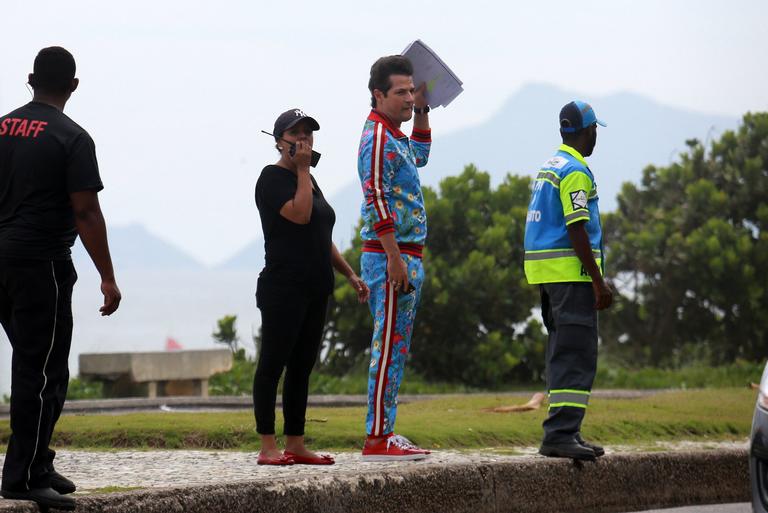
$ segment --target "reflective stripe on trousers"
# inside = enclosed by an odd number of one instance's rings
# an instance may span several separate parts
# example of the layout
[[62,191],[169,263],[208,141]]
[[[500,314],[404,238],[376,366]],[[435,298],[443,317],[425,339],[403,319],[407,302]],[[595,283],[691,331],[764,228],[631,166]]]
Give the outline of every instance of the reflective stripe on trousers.
[[589,391],[572,390],[568,389],[563,389],[561,390],[550,390],[548,397],[550,409],[558,407],[568,406],[587,409],[590,395]]

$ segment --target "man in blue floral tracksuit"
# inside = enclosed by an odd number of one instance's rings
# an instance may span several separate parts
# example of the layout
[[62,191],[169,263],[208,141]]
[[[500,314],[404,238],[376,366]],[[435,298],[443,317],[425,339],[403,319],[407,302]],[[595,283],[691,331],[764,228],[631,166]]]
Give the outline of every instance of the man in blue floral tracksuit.
[[[364,223],[361,233],[363,243],[361,263],[363,279],[371,290],[369,305],[374,320],[368,388],[367,439],[362,452],[364,461],[412,460],[425,458],[430,452],[419,448],[402,436],[394,434],[398,392],[410,345],[412,330],[424,276],[421,258],[427,232],[426,213],[417,169],[427,164],[431,140],[424,84],[416,90],[412,81],[413,67],[407,58],[398,55],[379,58],[372,67],[369,84],[373,108],[365,123],[359,149],[358,170],[364,196],[361,212]],[[414,124],[410,139],[400,131],[401,123],[413,118]]]

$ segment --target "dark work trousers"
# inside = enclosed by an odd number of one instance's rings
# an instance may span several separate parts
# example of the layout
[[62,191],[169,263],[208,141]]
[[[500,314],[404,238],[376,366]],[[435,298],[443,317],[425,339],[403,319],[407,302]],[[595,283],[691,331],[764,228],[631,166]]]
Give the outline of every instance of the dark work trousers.
[[77,277],[72,261],[52,261],[0,259],[0,320],[12,346],[12,382],[10,412],[11,433],[2,474],[2,489],[12,491],[22,491],[49,486],[48,472],[55,454],[48,446],[65,401],[69,377],[68,362],[73,324],[71,306],[72,290]]
[[597,313],[594,307],[595,300],[591,283],[585,282],[544,284],[540,286],[542,314],[548,333],[548,340],[546,356],[546,376],[549,395],[549,414],[544,423],[544,443],[556,444],[572,441],[579,432],[585,414],[597,367],[598,332],[597,327]]
[[275,411],[278,382],[284,369],[283,398],[284,435],[299,436],[304,434],[309,378],[317,357],[322,338],[329,295],[315,296],[300,293],[276,302],[260,300],[267,293],[259,292],[259,302],[262,322],[260,354],[253,385],[254,409],[257,432],[264,435],[275,434]]

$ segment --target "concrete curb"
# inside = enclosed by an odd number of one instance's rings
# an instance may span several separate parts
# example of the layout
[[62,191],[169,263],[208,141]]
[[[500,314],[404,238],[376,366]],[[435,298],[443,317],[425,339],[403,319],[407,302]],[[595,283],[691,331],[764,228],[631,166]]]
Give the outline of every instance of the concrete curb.
[[[360,473],[352,469],[347,473],[330,476],[322,474],[280,480],[238,482],[222,485],[154,489],[79,497],[77,511],[83,513],[133,512],[154,513],[225,511],[229,513],[253,512],[379,513],[502,513],[615,513],[633,510],[699,504],[714,504],[750,501],[748,453],[745,449],[665,453],[635,453],[607,455],[593,464],[543,458],[524,458],[510,462],[469,465],[464,463],[437,467]],[[38,508],[31,503],[0,500],[0,512],[15,513],[38,512]]]

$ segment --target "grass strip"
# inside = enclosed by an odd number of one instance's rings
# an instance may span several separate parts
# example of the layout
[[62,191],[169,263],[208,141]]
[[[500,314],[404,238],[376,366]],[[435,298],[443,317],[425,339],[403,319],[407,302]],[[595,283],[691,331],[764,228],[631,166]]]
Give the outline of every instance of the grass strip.
[[134,487],[112,486],[106,486],[100,488],[90,489],[86,491],[81,491],[79,490],[76,496],[80,497],[89,495],[100,494],[120,493],[144,489],[144,487],[132,486]]
[[[642,399],[592,399],[583,428],[584,436],[600,443],[641,445],[658,441],[700,441],[743,440],[749,433],[756,392],[746,389],[708,389],[662,392]],[[251,412],[206,412],[186,413],[166,412],[111,415],[81,415],[63,416],[57,426],[53,442],[55,447],[104,450],[115,449],[207,449],[258,450],[259,444]],[[478,396],[453,396],[401,405],[398,409],[397,431],[425,447],[461,449],[537,445],[541,438],[541,423],[546,415],[546,408],[524,413],[490,413],[486,409],[526,400],[489,394]],[[365,407],[345,408],[310,408],[307,413],[306,439],[315,449],[352,450],[361,449],[364,436]],[[10,433],[9,422],[0,420],[0,441],[6,444]],[[278,411],[278,432],[282,428]]]

